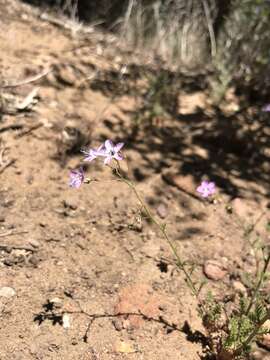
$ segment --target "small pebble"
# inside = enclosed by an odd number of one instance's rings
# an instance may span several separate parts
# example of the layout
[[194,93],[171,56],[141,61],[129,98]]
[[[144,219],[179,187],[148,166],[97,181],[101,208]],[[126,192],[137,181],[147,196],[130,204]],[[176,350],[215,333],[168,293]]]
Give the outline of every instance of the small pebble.
[[168,213],[168,210],[166,205],[162,204],[160,204],[157,208],[157,210],[156,210],[159,217],[163,219],[167,217]]
[[[261,346],[269,351],[270,351],[270,334],[266,334],[262,336],[258,341],[258,345]],[[270,328],[270,320],[268,320],[264,323],[264,327],[266,328]]]
[[60,298],[56,297],[51,299],[50,298],[49,303],[52,304],[54,309],[58,309],[62,308],[63,304],[62,300]]
[[123,330],[123,325],[120,319],[115,318],[115,319],[112,320],[112,323],[117,331],[119,331]]
[[235,281],[237,280],[233,281],[232,285],[233,287],[236,291],[237,292],[241,294],[246,294],[247,292],[246,287],[239,281]]
[[35,248],[39,248],[40,247],[40,243],[36,240],[35,239],[31,239],[28,241],[29,245],[30,245]]
[[217,281],[223,279],[227,273],[227,271],[222,264],[217,261],[213,260],[208,260],[204,265],[204,269],[203,269],[205,274],[209,279]]
[[62,318],[63,328],[66,329],[70,328],[70,318],[69,314],[65,313],[64,313]]
[[1,287],[0,290],[0,297],[10,298],[16,295],[16,293],[14,289],[10,287]]

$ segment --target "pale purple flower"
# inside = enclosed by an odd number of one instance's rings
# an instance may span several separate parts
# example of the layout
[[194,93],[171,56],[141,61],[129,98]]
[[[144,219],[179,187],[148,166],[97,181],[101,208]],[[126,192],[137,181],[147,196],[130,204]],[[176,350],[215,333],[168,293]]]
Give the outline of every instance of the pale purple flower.
[[216,190],[215,189],[215,184],[214,182],[202,181],[202,182],[198,188],[196,189],[199,194],[204,198],[208,198],[207,197],[214,194]]
[[270,104],[266,104],[262,109],[263,112],[270,112]]
[[70,187],[75,188],[79,188],[83,182],[85,177],[84,172],[82,167],[81,167],[78,169],[71,170],[70,174],[69,185]]
[[111,140],[106,140],[104,144],[104,149],[102,149],[99,153],[99,155],[105,157],[104,164],[108,164],[110,163],[112,159],[121,160],[123,160],[123,156],[120,151],[124,145],[124,143],[117,143],[115,146]]
[[101,153],[103,154],[104,145],[103,144],[96,149],[91,149],[87,151],[83,150],[82,151],[83,153],[87,155],[85,159],[83,160],[86,161],[90,162],[95,159],[99,156],[102,156]]

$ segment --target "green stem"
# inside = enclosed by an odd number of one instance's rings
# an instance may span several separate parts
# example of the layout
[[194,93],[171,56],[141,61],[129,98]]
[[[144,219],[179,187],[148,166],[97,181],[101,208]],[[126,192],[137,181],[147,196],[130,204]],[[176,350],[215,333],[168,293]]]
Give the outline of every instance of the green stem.
[[269,264],[270,260],[270,251],[265,261],[265,263],[260,275],[260,277],[255,289],[252,296],[246,311],[246,315],[248,315],[251,309],[255,299],[261,286],[263,280]]
[[125,183],[131,188],[141,205],[149,219],[159,228],[163,236],[166,240],[170,247],[176,259],[176,264],[180,270],[184,273],[187,282],[191,290],[193,295],[198,298],[199,294],[197,289],[193,281],[186,268],[184,263],[181,259],[177,252],[176,248],[168,236],[164,225],[160,223],[156,219],[147,206],[141,196],[138,192],[133,182],[127,179],[121,175],[120,170],[119,164],[118,163],[118,168],[115,169],[117,176]]

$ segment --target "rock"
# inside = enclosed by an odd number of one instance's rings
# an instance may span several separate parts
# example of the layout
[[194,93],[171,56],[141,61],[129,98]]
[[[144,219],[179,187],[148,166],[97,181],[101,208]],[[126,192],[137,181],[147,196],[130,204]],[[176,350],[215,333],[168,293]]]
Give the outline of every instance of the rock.
[[75,85],[78,80],[78,75],[75,70],[72,66],[63,66],[58,69],[57,80],[58,80],[64,84],[67,85],[71,85],[71,86]]
[[71,199],[67,200],[66,199],[62,201],[64,207],[72,210],[76,210],[78,207],[77,202],[78,201],[74,200]]
[[33,256],[32,254],[28,260],[28,263],[32,265],[33,267],[37,267],[41,260],[42,260],[41,257],[36,254],[33,254]]
[[[161,298],[157,295],[152,293],[153,292],[152,288],[148,285],[144,284],[135,284],[122,288],[119,293],[119,299],[114,309],[114,314],[139,314],[141,313],[150,318],[157,318],[160,313],[159,307],[163,302]],[[127,315],[125,316],[120,316],[117,318],[121,319],[122,325],[117,324],[117,328],[131,329],[137,329],[141,327],[144,321],[143,317],[138,315]]]
[[120,340],[121,341],[117,341],[114,347],[115,351],[115,352],[120,353],[127,353],[127,354],[131,353],[135,353],[136,351],[136,350],[132,343]]
[[63,305],[62,299],[61,299],[57,297],[53,298],[49,300],[48,301],[49,305],[50,303],[55,311],[55,309],[60,309],[64,306]]
[[34,248],[39,248],[40,247],[40,243],[36,240],[35,239],[32,239],[28,240],[29,245],[30,245]]
[[205,274],[209,279],[214,280],[216,281],[221,280],[225,277],[227,273],[227,269],[219,262],[215,260],[208,260],[204,265],[204,269],[203,269]]
[[0,316],[1,314],[4,310],[5,307],[4,302],[3,304],[0,300]]
[[[270,334],[266,334],[262,336],[261,337],[258,341],[258,345],[268,350],[269,352],[270,350]],[[269,328],[270,330],[270,320],[268,320],[264,323],[264,327],[266,328]]]
[[123,330],[123,325],[121,319],[117,318],[113,318],[115,319],[112,319],[112,323],[117,331],[119,331]]
[[233,281],[232,285],[236,292],[244,295],[245,294],[247,293],[246,287],[239,281],[235,280],[236,281]]
[[250,356],[251,360],[270,360],[270,355],[266,350],[258,349],[254,351],[250,354]]
[[166,205],[164,204],[160,204],[157,208],[157,210],[156,210],[159,217],[163,219],[167,217],[168,213],[168,209]]
[[64,313],[62,317],[63,328],[67,329],[70,328],[70,315],[66,313]]
[[267,335],[263,335],[261,339],[259,340],[258,341],[259,346],[263,346],[262,347],[267,349],[269,352],[270,348],[270,334],[265,334]]
[[0,297],[11,298],[16,295],[16,292],[13,288],[9,287],[1,287],[0,290]]

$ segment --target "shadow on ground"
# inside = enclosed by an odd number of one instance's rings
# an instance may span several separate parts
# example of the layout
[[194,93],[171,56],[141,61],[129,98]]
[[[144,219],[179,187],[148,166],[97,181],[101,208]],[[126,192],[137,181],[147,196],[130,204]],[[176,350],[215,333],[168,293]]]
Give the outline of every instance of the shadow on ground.
[[46,9],[50,9],[56,10],[66,15],[81,21],[92,22],[102,24],[110,28],[115,26],[117,21],[121,15],[125,12],[127,6],[127,2],[125,0],[121,1],[117,0],[90,0],[72,0],[68,1],[64,0],[23,0],[23,2]]
[[[232,198],[243,196],[243,192],[247,192],[255,200],[261,196],[270,195],[269,190],[270,172],[269,174],[270,146],[269,138],[270,130],[269,117],[255,110],[251,111],[245,110],[240,111],[228,116],[219,109],[215,109],[211,116],[207,115],[202,108],[191,114],[180,115],[170,119],[164,119],[162,126],[158,127],[152,124],[142,124],[138,126],[134,124],[130,127],[122,126],[122,132],[118,139],[128,139],[128,147],[140,154],[143,164],[133,166],[134,176],[138,182],[144,180],[153,172],[162,175],[167,168],[182,176],[191,175],[196,183],[200,182],[202,178],[206,177],[216,182],[217,186]],[[119,128],[119,124],[112,123],[108,120],[104,122],[114,133],[114,127]]]

